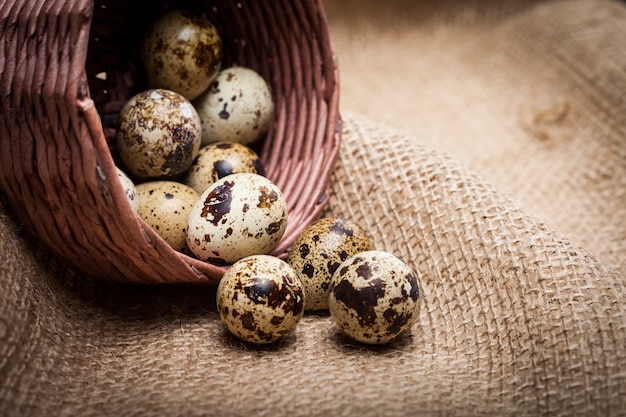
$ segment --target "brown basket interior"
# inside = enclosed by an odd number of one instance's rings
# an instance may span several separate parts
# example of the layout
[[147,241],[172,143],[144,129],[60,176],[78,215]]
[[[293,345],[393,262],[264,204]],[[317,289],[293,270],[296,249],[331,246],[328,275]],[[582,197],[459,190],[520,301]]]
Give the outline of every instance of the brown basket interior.
[[223,68],[233,65],[248,66],[258,71],[271,84],[276,104],[275,118],[265,139],[255,145],[265,166],[266,175],[284,191],[289,209],[288,228],[274,255],[284,258],[297,235],[318,216],[326,201],[328,184],[340,143],[340,117],[338,111],[338,77],[323,10],[319,1],[111,1],[49,1],[42,4],[19,0],[0,6],[5,44],[1,63],[3,70],[0,88],[2,107],[0,149],[0,186],[14,211],[25,227],[70,266],[97,278],[138,283],[217,282],[226,269],[174,251],[132,212],[114,172],[115,150],[111,153],[117,113],[130,97],[145,88],[142,64],[138,58],[141,39],[149,23],[168,9],[182,8],[205,14],[217,26],[224,44]]

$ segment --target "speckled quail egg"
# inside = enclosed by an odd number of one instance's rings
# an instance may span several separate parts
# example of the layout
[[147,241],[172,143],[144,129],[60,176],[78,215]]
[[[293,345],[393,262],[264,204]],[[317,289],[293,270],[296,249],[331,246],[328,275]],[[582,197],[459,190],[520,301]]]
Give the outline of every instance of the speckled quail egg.
[[201,148],[198,154],[182,180],[185,184],[193,188],[200,193],[201,193],[210,185],[219,179],[231,174],[244,172],[253,173],[264,175],[264,169],[257,153],[253,150],[245,145],[234,142],[217,142],[208,145]]
[[295,327],[303,315],[304,293],[301,283],[293,270],[284,260],[268,255],[254,255],[240,260],[233,264],[226,272],[219,283],[216,297],[218,314],[229,331],[242,340],[259,344],[265,344],[275,342],[287,336]]
[[268,130],[274,111],[274,104],[270,87],[264,79],[254,70],[244,67],[231,67],[221,71],[208,89],[193,102],[199,114],[202,124],[202,145],[218,141],[225,141],[249,144],[261,138]]
[[305,289],[306,297],[305,311],[319,311],[328,309],[328,302],[330,282],[334,273],[341,263],[351,256],[372,249],[369,237],[362,228],[355,223],[346,219],[333,217],[327,217],[314,222],[301,233],[295,241],[289,254],[288,262],[294,269],[302,282]]
[[229,264],[250,255],[267,254],[278,244],[285,231],[288,217],[286,200],[280,189],[268,179],[260,175],[251,173],[237,173],[225,177],[215,182],[204,191],[192,209],[189,219],[187,243],[190,250],[197,258],[219,264]]
[[152,229],[174,249],[181,252],[186,247],[187,225],[189,215],[193,206],[199,198],[199,194],[191,188],[183,184],[173,181],[152,181],[136,185],[139,201],[139,208],[138,213]]
[[147,80],[149,88],[162,88],[171,90],[179,93],[191,101],[197,97],[209,87],[221,67],[222,53],[222,42],[218,32],[214,25],[203,15],[181,10],[175,10],[165,14],[150,27],[143,43],[142,57],[146,70]]
[[329,300],[329,308],[332,319],[348,336],[357,341],[370,344],[383,344],[391,341],[414,324],[417,320],[420,307],[420,292],[417,276],[406,263],[388,252],[373,250],[354,255],[342,263],[336,271],[331,281]]
[[121,184],[130,203],[132,210],[136,213],[138,212],[139,204],[136,186],[134,183],[123,170],[116,166],[117,175]]
[[117,149],[122,160],[129,173],[139,179],[172,179],[184,173],[191,165],[199,150],[201,141],[201,127],[198,115],[191,103],[182,96],[172,91],[161,89],[155,89],[142,92],[131,98],[122,109],[120,113],[117,135]]

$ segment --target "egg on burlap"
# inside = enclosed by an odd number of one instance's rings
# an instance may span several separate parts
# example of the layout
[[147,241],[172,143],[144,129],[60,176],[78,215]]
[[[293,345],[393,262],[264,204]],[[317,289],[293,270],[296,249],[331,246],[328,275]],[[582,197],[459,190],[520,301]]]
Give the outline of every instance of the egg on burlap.
[[328,302],[330,282],[334,273],[341,263],[351,256],[372,249],[369,237],[359,225],[347,219],[335,217],[327,217],[314,222],[303,231],[294,241],[287,260],[297,273],[305,288],[306,298],[305,311],[320,311],[328,309]]
[[417,275],[407,264],[392,254],[384,251],[373,250],[360,253],[349,258],[341,264],[332,277],[329,298],[329,309],[332,319],[346,335],[357,341],[369,344],[383,344],[391,341],[408,329],[417,321],[420,308],[420,292]]
[[186,185],[173,181],[152,181],[136,185],[139,204],[138,214],[157,234],[175,250],[182,251],[186,248],[187,224],[191,210],[199,197],[198,193]]
[[293,270],[284,260],[268,255],[254,255],[235,262],[225,273],[219,283],[216,296],[217,308],[220,318],[230,332],[244,341],[260,344],[274,343],[290,334],[304,314],[304,293],[301,283]]

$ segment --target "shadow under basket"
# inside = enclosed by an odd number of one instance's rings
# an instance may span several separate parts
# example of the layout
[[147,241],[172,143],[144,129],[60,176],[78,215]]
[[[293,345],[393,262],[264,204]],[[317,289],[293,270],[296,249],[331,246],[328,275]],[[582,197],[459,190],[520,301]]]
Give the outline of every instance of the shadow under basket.
[[223,42],[224,54],[222,68],[237,65],[253,68],[269,82],[275,99],[275,115],[267,135],[257,146],[268,177],[284,192],[288,204],[289,218],[286,233],[272,255],[285,259],[294,240],[320,213],[327,201],[330,178],[340,146],[339,83],[335,57],[330,44],[325,14],[320,1],[267,0],[255,1],[179,1],[7,0],[0,7],[0,32],[3,46],[0,55],[0,188],[16,217],[26,229],[65,264],[80,272],[99,279],[135,283],[217,283],[227,268],[202,261],[174,250],[134,213],[116,174],[112,146],[116,115],[128,99],[145,88],[142,63],[139,58],[141,40],[149,24],[164,12],[174,9],[186,9],[205,14],[217,27]]

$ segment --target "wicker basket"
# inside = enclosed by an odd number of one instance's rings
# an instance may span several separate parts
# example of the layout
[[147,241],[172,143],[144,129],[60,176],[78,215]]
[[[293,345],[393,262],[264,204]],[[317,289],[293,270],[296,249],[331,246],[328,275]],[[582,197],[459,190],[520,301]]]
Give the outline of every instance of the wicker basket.
[[268,177],[282,189],[288,202],[289,223],[285,236],[272,254],[284,258],[297,235],[318,216],[327,200],[327,189],[340,144],[340,118],[338,110],[338,77],[334,54],[331,48],[323,8],[319,0],[182,1],[72,0],[6,0],[0,7],[0,31],[3,48],[0,52],[0,187],[13,211],[23,226],[71,268],[100,279],[137,283],[217,283],[226,268],[201,261],[173,250],[144,222],[135,215],[116,176],[111,148],[116,114],[131,96],[145,88],[138,50],[141,37],[148,24],[168,9],[183,8],[206,14],[219,30],[224,44],[223,68],[235,64],[255,68],[272,85],[276,106],[276,113],[270,130],[258,149]]

